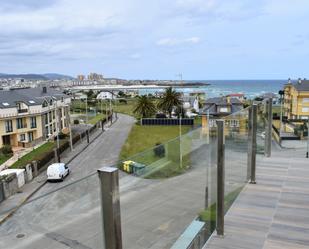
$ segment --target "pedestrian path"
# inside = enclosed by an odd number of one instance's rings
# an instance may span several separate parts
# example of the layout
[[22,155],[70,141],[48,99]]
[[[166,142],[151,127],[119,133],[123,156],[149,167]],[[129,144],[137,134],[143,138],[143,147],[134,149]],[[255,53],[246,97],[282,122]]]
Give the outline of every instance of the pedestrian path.
[[261,158],[258,163],[257,168],[257,185],[252,185],[248,184],[239,196],[225,217],[225,234],[222,238],[214,234],[210,239],[204,249],[281,249],[309,249],[309,159],[300,156],[304,152],[298,153],[291,150],[280,150],[273,153],[271,158]]

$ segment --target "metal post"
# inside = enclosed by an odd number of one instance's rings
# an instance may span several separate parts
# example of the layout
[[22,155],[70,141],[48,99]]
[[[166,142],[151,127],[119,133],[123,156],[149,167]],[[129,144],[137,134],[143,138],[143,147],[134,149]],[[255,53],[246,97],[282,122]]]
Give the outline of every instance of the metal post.
[[251,105],[248,109],[248,147],[247,164],[247,181],[249,181],[251,176],[251,166],[252,148],[252,107]]
[[217,174],[217,224],[216,228],[217,232],[218,235],[223,236],[224,234],[224,190],[225,172],[224,167],[225,169],[225,155],[224,134],[224,120],[217,120]]
[[54,159],[55,163],[60,163],[61,162],[60,157],[60,156],[58,148],[54,148]]
[[104,123],[103,118],[101,121],[101,126],[103,132],[104,130]]
[[207,210],[209,205],[209,200],[208,202],[209,195],[208,190],[208,186],[206,186],[205,189],[205,210]]
[[252,136],[250,141],[251,149],[251,155],[250,162],[251,170],[250,183],[252,184],[256,184],[256,159],[257,141],[257,104],[253,104],[252,107],[252,109],[251,120],[250,120],[252,128]]
[[89,130],[88,128],[86,132],[87,138],[87,142],[89,145]]
[[121,220],[120,205],[119,186],[119,182],[118,169],[110,167],[104,167],[100,169],[99,168],[98,173],[100,181],[101,191],[101,209],[103,233],[103,243],[106,249],[122,249],[122,243]]
[[308,118],[307,125],[307,147],[306,158],[308,158],[309,156],[309,120]]
[[72,136],[71,121],[69,107],[66,107],[66,117],[68,124],[69,131],[70,141],[70,146],[72,152],[73,150],[73,145]]
[[272,98],[269,98],[266,102],[266,109],[267,117],[266,115],[267,120],[266,125],[265,144],[265,156],[267,157],[271,157],[271,152],[272,134]]
[[112,125],[113,118],[112,107],[111,98],[110,100],[110,115],[111,113],[110,125]]

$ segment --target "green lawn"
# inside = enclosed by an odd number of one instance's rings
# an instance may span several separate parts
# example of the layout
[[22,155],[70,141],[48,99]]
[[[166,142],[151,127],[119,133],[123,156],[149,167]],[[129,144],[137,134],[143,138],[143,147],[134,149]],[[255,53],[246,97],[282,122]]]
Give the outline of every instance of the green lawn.
[[12,157],[12,155],[6,155],[0,154],[0,165],[7,161],[8,159]]
[[120,103],[119,101],[115,101],[113,104],[113,110],[116,112],[131,115],[136,117],[133,112],[134,109],[137,101],[136,99],[129,99],[128,98],[127,103]]
[[22,168],[29,163],[30,163],[34,160],[40,160],[46,154],[52,151],[55,145],[56,144],[52,142],[48,142],[27,154],[22,157],[11,166],[11,168]]
[[88,120],[88,123],[94,125],[101,120],[107,116],[104,114],[99,114],[94,117]]
[[[168,141],[179,136],[179,126],[146,126],[134,125],[124,145],[123,145],[120,157],[122,160],[130,157],[134,155],[156,146],[157,143],[163,143]],[[191,128],[190,126],[182,126],[182,134],[187,133]]]

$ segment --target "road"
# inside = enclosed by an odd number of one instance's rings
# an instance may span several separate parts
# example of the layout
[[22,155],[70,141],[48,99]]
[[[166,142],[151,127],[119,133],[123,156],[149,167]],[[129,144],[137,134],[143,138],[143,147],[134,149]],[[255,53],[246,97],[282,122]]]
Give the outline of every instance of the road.
[[[21,249],[25,248],[38,249],[49,249],[53,248],[62,249],[74,248],[79,249],[96,249],[103,248],[102,239],[99,193],[99,184],[97,175],[87,176],[102,166],[109,166],[117,163],[118,155],[134,120],[121,114],[117,123],[100,137],[75,159],[71,163],[72,173],[64,183],[56,184],[48,183],[34,198],[44,194],[58,187],[63,186],[82,177],[86,178],[70,186],[23,206],[16,214],[0,227],[0,248]],[[215,189],[214,180],[215,169],[210,161],[210,155],[214,153],[214,148],[207,148],[204,138],[193,138],[192,143],[193,147],[201,148],[191,156],[192,168],[187,172],[179,176],[163,180],[150,180],[138,178],[121,173],[120,178],[120,193],[123,242],[125,249],[143,249],[147,248],[156,249],[169,248],[178,237],[204,207],[205,186],[208,181],[210,187],[210,194],[213,198]],[[231,190],[244,183],[246,159],[246,154],[234,148],[227,148],[226,157],[227,163],[227,189]],[[209,181],[210,177],[214,181]]]

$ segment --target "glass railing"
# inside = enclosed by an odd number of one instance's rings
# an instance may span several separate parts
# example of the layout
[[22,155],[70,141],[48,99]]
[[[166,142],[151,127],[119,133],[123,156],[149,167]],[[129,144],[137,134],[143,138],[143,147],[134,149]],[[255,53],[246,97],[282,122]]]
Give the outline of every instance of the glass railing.
[[[205,126],[193,130],[183,135],[128,158],[123,159],[111,166],[117,167],[121,170],[120,175],[120,196],[123,248],[128,249],[161,248],[176,248],[180,238],[189,243],[196,243],[202,246],[210,236],[216,227],[217,171],[217,130],[215,122],[206,122]],[[75,182],[74,172],[69,179],[56,188],[54,183],[48,183],[0,226],[0,248],[61,248],[66,246],[74,248],[103,248],[102,221],[100,211],[100,186],[98,176],[95,172]],[[248,180],[248,171],[247,166],[248,154],[249,113],[248,108],[223,118],[225,125],[225,213],[229,209]],[[265,131],[265,125],[262,114],[258,118],[258,135]],[[263,151],[264,141],[261,135],[259,144]]]
[[[6,221],[0,225],[0,248],[22,249],[27,248],[103,248],[101,215],[100,214],[99,178],[95,173],[77,181],[67,184],[69,179],[62,183],[48,183],[40,190],[38,194],[29,200],[21,207]],[[59,184],[56,189],[55,184]]]

